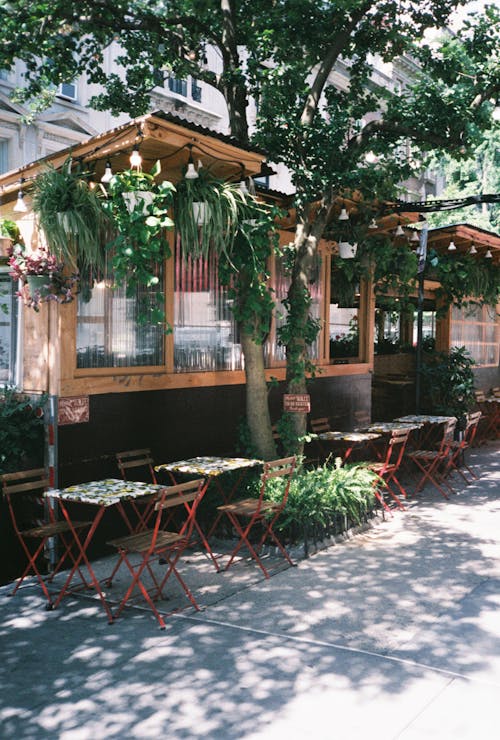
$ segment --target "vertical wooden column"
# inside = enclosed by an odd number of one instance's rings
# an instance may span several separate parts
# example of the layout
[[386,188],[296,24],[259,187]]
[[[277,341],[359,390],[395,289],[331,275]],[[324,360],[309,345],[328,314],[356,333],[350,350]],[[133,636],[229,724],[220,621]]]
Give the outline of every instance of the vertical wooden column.
[[174,372],[174,337],[173,333],[174,323],[174,301],[175,279],[175,232],[171,230],[168,234],[168,241],[171,252],[171,257],[164,261],[165,311],[167,324],[173,330],[164,337],[166,371],[170,373]]

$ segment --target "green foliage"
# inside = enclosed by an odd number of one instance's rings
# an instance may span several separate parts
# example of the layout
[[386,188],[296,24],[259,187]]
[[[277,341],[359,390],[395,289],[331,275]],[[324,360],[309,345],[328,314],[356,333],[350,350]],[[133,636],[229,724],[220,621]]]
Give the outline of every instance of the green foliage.
[[[150,173],[133,170],[128,170],[115,174],[110,182],[106,207],[116,230],[116,237],[106,246],[112,257],[113,275],[116,285],[126,285],[127,296],[134,297],[139,286],[150,290],[139,309],[139,317],[142,322],[166,325],[164,305],[164,295],[158,274],[158,267],[171,254],[165,231],[173,227],[173,222],[167,214],[173,200],[174,187],[168,180],[157,184],[155,178],[160,174],[160,167],[157,163]],[[147,200],[143,201],[138,193],[144,192]],[[125,199],[131,197],[132,201]]]
[[13,387],[0,388],[0,474],[43,465],[44,447],[44,429],[43,412],[46,400],[43,396],[38,401],[33,401],[26,397],[19,394]]
[[104,255],[102,247],[106,227],[108,223],[108,218],[101,199],[96,191],[92,190],[87,183],[85,173],[80,172],[78,168],[72,170],[72,159],[68,158],[59,170],[50,165],[36,178],[32,186],[33,200],[33,208],[38,217],[39,225],[44,232],[49,250],[57,259],[75,271],[78,265],[82,268],[102,266]]
[[[257,204],[253,198],[244,194],[236,183],[227,182],[212,176],[202,167],[197,179],[183,179],[177,184],[174,200],[174,215],[176,232],[180,237],[184,249],[193,257],[205,256],[211,248],[218,254],[229,255],[232,251],[235,238],[240,226],[245,219],[256,218]],[[193,203],[203,203],[205,208],[205,220],[199,224],[193,210]]]
[[495,307],[500,299],[500,266],[492,264],[492,260],[474,258],[472,255],[439,254],[434,250],[430,250],[427,256],[427,264],[431,275],[438,280],[441,286],[435,293],[440,302],[440,307],[439,311],[441,315],[453,304],[461,306],[471,303],[476,303],[480,305],[489,305]]
[[0,236],[10,238],[15,243],[22,244],[23,242],[19,229],[16,223],[10,219],[4,218],[0,218]]
[[[288,540],[294,542],[301,538],[307,539],[312,536],[325,535],[338,531],[340,517],[343,529],[351,524],[360,524],[369,512],[373,510],[375,499],[373,491],[377,476],[361,465],[333,466],[326,464],[313,469],[300,468],[295,474],[292,480],[286,507],[276,526]],[[281,499],[283,488],[283,480],[270,481],[269,490],[269,499],[277,501]]]
[[422,385],[427,409],[432,413],[460,417],[467,413],[474,406],[474,375],[472,369],[474,361],[468,353],[465,347],[452,347],[449,353],[426,353],[422,371]]

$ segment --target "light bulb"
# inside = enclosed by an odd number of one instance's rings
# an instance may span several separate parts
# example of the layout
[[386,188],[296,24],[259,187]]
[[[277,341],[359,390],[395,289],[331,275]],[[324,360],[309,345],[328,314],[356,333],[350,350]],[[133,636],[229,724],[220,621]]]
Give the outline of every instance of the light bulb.
[[396,237],[400,237],[405,236],[405,233],[401,225],[399,224],[396,229],[394,233],[395,238]]
[[470,251],[469,249],[469,254],[473,255],[477,253],[477,250],[474,244],[471,244]]
[[196,171],[194,163],[191,161],[192,162],[188,162],[187,169],[187,170],[184,177],[188,180],[193,180],[198,178],[199,176],[198,172]]
[[132,152],[130,156],[130,163],[131,167],[135,167],[137,168],[141,167],[143,161],[139,151],[139,145],[135,144],[133,148]]
[[349,220],[349,215],[346,209],[344,208],[342,208],[339,215],[338,220],[341,221]]
[[113,174],[110,161],[108,160],[105,165],[105,170],[103,175],[101,178],[101,182],[104,183],[108,183],[112,180]]
[[14,205],[13,210],[15,212],[27,212],[28,208],[24,199],[24,194],[22,190],[19,190],[18,192],[16,204]]
[[492,259],[492,254],[490,249],[489,248],[485,254],[485,259]]
[[368,226],[368,229],[373,230],[378,228],[377,222],[376,221],[374,217],[370,222]]
[[457,248],[453,241],[450,241],[448,248],[448,251],[456,251]]

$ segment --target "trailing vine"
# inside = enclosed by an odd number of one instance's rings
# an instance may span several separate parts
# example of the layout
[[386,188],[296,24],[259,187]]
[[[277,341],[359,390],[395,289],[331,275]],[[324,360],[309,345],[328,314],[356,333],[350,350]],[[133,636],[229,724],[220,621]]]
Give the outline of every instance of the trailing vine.
[[462,307],[471,304],[488,305],[496,307],[500,299],[500,266],[492,264],[484,259],[476,259],[469,255],[439,254],[434,250],[430,250],[427,257],[427,264],[428,274],[439,281],[441,287],[436,291],[436,296],[439,300],[439,311],[442,316],[452,304]]
[[[173,222],[168,215],[175,189],[172,183],[165,181],[156,184],[155,178],[160,174],[160,166],[158,162],[149,173],[133,170],[126,170],[114,175],[109,184],[109,192],[106,207],[112,216],[116,229],[116,236],[106,245],[111,258],[115,285],[125,285],[127,296],[132,297],[136,296],[138,288],[143,287],[150,289],[139,307],[139,320],[143,323],[161,324],[168,330],[164,306],[165,300],[157,267],[171,254],[165,231],[173,228]],[[147,199],[143,201],[138,193],[142,192]],[[127,201],[128,194],[132,195],[132,200]]]

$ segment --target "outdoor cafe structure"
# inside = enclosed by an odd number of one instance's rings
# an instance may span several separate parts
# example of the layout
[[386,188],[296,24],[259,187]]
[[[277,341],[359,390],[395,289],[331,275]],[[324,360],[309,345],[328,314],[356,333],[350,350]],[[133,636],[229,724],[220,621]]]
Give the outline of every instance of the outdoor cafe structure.
[[[219,285],[216,258],[185,261],[172,240],[172,256],[162,266],[167,318],[174,331],[169,335],[137,322],[134,302],[122,288],[113,289],[110,274],[68,304],[41,303],[39,313],[19,303],[11,286],[12,304],[0,336],[11,355],[0,381],[16,381],[21,390],[29,394],[48,393],[52,418],[51,458],[57,486],[117,475],[115,453],[119,450],[150,447],[157,462],[208,454],[234,454],[238,440],[238,429],[245,412],[244,373],[237,326],[233,318],[227,291]],[[215,175],[228,180],[263,176],[266,166],[263,152],[242,150],[228,137],[159,112],[142,118],[0,177],[1,215],[18,221],[26,245],[38,245],[33,212],[14,212],[21,177],[28,185],[49,163],[59,168],[68,156],[95,167],[95,181],[99,182],[109,160],[115,172],[129,167],[129,157],[140,129],[140,149],[146,171],[159,159],[162,163],[162,176],[176,183],[183,176],[189,152]],[[310,385],[311,416],[329,416],[338,429],[348,429],[371,414],[373,373],[407,376],[408,372],[392,355],[387,364],[374,354],[376,300],[371,282],[361,280],[352,309],[338,309],[331,280],[332,257],[338,246],[326,241],[320,245],[321,258],[311,287],[314,314],[323,321],[321,331],[312,352],[320,372]],[[445,350],[456,343],[474,345],[487,385],[498,385],[498,316],[482,311],[471,320],[454,311],[434,324],[437,348]],[[285,354],[275,339],[278,321],[275,317],[265,349],[268,380],[277,379],[269,392],[273,422],[281,416],[285,374]],[[474,241],[480,259],[489,248],[497,261],[500,254],[500,237],[466,226],[445,230],[446,244],[452,237],[462,251]],[[354,321],[357,326],[357,348],[354,355],[338,359],[331,350],[335,335],[347,335]],[[287,281],[278,258],[270,265],[277,307],[286,295]],[[293,240],[293,222],[282,222],[281,245]],[[3,288],[9,288],[8,270],[5,258],[0,266]],[[425,299],[430,305],[436,285],[425,283]],[[443,235],[439,229],[429,237],[438,244]],[[380,228],[394,228],[389,218]],[[408,398],[408,386],[401,385]],[[29,187],[25,197],[29,205]]]

